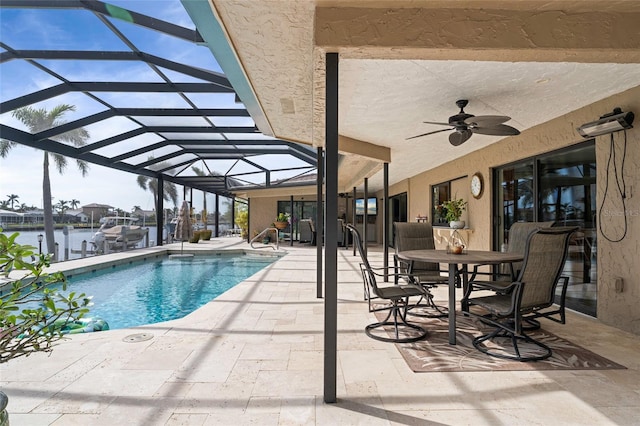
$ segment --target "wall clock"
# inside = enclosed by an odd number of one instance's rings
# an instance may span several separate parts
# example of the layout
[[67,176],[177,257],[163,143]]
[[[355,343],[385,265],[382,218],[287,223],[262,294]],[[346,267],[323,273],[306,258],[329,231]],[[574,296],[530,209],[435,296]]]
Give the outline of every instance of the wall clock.
[[482,195],[484,187],[484,183],[483,179],[482,174],[478,172],[473,175],[470,182],[470,186],[471,194],[472,194],[474,198],[479,199]]

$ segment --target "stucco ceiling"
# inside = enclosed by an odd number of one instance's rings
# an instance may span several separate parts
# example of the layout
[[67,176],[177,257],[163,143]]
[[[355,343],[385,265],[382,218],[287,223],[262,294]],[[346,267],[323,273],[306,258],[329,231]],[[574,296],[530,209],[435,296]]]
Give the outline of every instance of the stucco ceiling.
[[[455,100],[469,99],[465,112],[477,115],[505,115],[513,118],[507,123],[523,131],[640,84],[640,68],[636,50],[632,56],[623,51],[600,57],[599,52],[607,52],[607,42],[586,40],[588,57],[584,60],[549,48],[555,41],[578,45],[589,38],[589,31],[598,31],[625,40],[604,17],[602,28],[586,30],[574,21],[578,33],[566,34],[567,28],[555,27],[549,15],[538,15],[549,10],[590,22],[598,19],[603,10],[612,13],[613,19],[626,19],[628,12],[640,13],[640,2],[459,1],[436,2],[414,1],[281,1],[212,0],[214,11],[222,25],[265,119],[261,130],[280,138],[319,146],[323,144],[324,72],[323,55],[326,50],[341,52],[339,91],[339,132],[341,136],[391,148],[390,180],[392,184],[503,139],[477,134],[460,147],[450,146],[446,132],[411,140],[405,138],[443,127],[421,123],[427,121],[444,122],[458,111]],[[400,13],[396,26],[400,27],[407,21],[407,29],[397,29],[410,35],[408,16],[447,7],[440,12],[452,17],[450,21],[442,23],[424,43],[434,43],[429,51],[403,46],[359,46],[360,38],[368,41],[378,33],[381,40],[390,30],[378,21],[393,14],[396,8],[415,8],[405,17]],[[485,34],[495,23],[486,24],[486,10],[517,10],[515,19],[527,34],[513,44],[538,44],[539,49],[519,56],[498,45],[495,54],[476,54],[473,39],[494,41]],[[340,165],[340,190],[362,185],[362,177],[370,176],[370,189],[379,189],[382,184],[380,169],[361,157],[349,156]],[[317,46],[333,37],[353,42],[348,46]],[[345,6],[359,19],[330,19],[341,16]],[[358,8],[366,7],[390,10],[360,14]],[[427,22],[438,14],[426,13],[419,18]],[[635,28],[629,47],[638,42]],[[316,7],[326,8],[320,21]],[[444,51],[458,49],[451,55]],[[455,25],[469,26],[461,29]]]

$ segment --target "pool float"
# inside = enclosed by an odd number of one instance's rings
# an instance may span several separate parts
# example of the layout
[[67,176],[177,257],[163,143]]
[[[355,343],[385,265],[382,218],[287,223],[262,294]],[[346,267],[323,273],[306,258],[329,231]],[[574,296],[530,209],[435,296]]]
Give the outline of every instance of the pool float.
[[53,329],[58,330],[63,334],[74,334],[109,330],[108,324],[105,320],[95,317],[97,318],[80,318],[82,319],[68,321],[63,319],[56,320],[51,326]]

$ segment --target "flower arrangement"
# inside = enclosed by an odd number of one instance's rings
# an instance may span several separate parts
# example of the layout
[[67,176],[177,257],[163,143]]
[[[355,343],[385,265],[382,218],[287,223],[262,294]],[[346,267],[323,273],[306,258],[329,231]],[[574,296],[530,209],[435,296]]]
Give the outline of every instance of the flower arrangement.
[[283,212],[279,213],[278,214],[275,221],[276,222],[286,222],[288,223],[290,218],[290,214],[288,213],[281,213]]
[[459,221],[461,216],[462,216],[462,212],[466,210],[467,202],[462,199],[453,199],[444,202],[440,205],[436,207],[436,212],[448,222]]

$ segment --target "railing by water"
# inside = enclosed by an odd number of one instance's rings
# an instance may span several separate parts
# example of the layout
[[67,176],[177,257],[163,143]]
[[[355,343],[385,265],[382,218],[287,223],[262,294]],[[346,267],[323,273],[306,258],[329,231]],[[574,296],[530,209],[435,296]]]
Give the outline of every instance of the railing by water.
[[[274,227],[269,227],[264,230],[253,238],[250,242],[250,246],[255,249],[265,248],[269,247],[275,250],[279,250],[279,230]],[[259,241],[265,244],[255,247],[253,243]],[[273,232],[275,234],[275,238],[269,237],[269,232]],[[269,241],[264,243],[268,236]],[[272,244],[274,239],[276,244]]]

